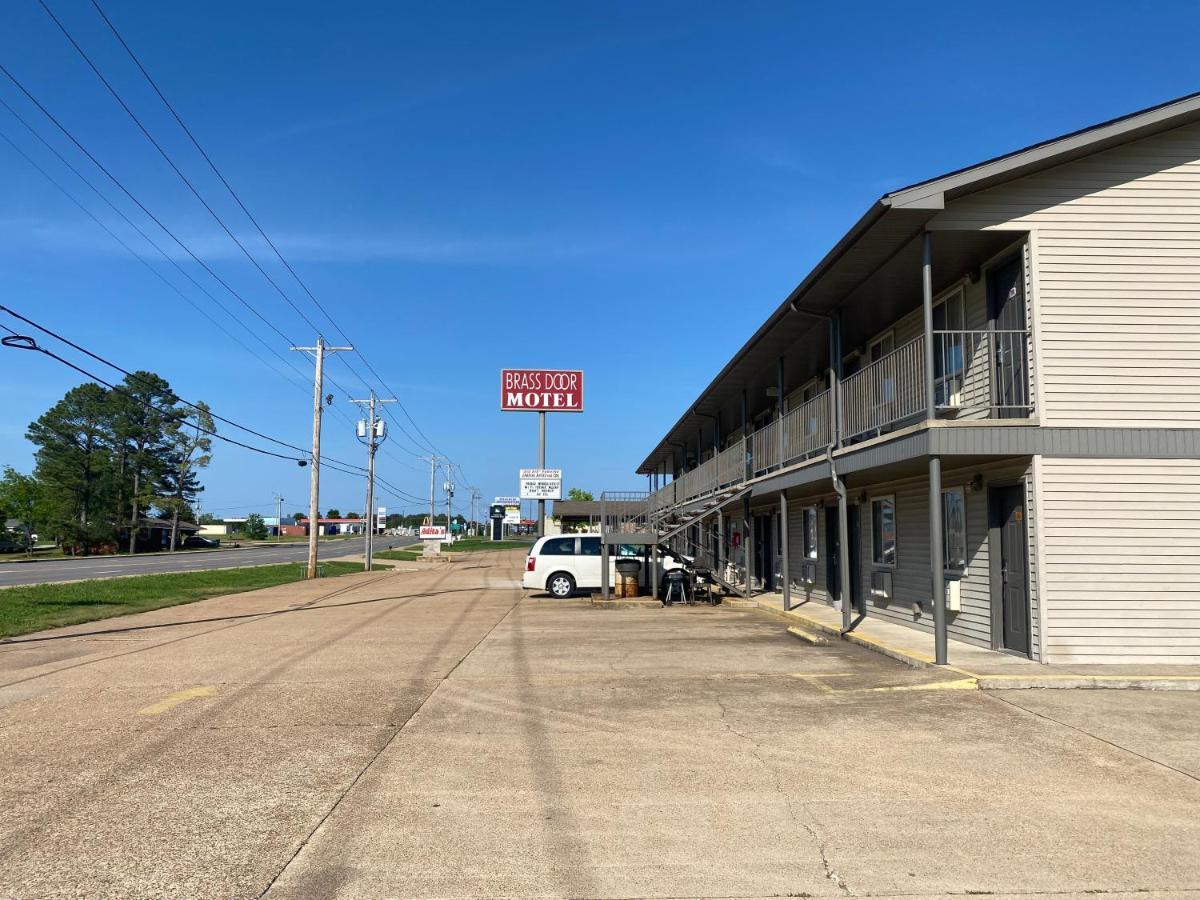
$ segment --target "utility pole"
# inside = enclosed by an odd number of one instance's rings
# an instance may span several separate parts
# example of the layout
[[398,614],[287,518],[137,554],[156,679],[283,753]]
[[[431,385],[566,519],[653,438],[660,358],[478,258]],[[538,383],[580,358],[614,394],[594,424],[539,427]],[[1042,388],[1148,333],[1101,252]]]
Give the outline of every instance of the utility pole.
[[435,454],[435,456],[428,457],[431,465],[430,482],[430,502],[429,523],[431,527],[435,524],[435,508],[436,486],[436,467],[438,458]]
[[366,504],[364,516],[366,524],[364,544],[364,571],[372,571],[374,541],[375,519],[374,505],[375,455],[379,445],[386,439],[386,422],[377,416],[377,408],[379,404],[397,402],[393,399],[389,400],[378,399],[372,389],[368,400],[351,400],[350,402],[368,407],[368,418],[365,422],[360,419],[357,429],[357,436],[361,442],[364,438],[368,449]]
[[[323,337],[319,335],[316,347],[291,347],[292,351],[312,353],[315,359],[312,456],[310,461],[311,469],[310,487],[309,544],[307,571],[307,579],[315,579],[317,575],[319,516],[319,479],[321,428],[323,408],[323,366],[325,354],[344,351],[352,351],[354,347],[326,347]],[[332,403],[332,394],[326,402]]]
[[277,541],[282,541],[282,518],[281,516],[282,504],[284,500],[280,494],[276,493],[274,496],[276,503],[277,510],[276,523],[276,531]]
[[451,530],[452,524],[452,499],[454,491],[454,485],[450,479],[451,467],[447,466],[447,479],[444,483],[444,489],[446,494],[447,510],[447,534],[448,542],[453,542],[453,535]]

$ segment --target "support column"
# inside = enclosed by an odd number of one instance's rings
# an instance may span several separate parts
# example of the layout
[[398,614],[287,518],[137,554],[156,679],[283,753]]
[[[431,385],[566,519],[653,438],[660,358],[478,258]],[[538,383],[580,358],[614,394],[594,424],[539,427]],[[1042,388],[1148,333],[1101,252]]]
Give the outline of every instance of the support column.
[[603,599],[608,600],[611,594],[610,587],[609,564],[610,555],[609,552],[609,546],[603,535],[604,527],[602,523],[601,564],[601,583]]
[[[935,663],[944,666],[948,660],[948,641],[946,616],[941,481],[941,459],[937,456],[929,456],[929,500],[930,581],[935,637]],[[924,329],[925,391],[928,421],[932,423],[937,417],[935,386],[932,267],[932,238],[929,230],[922,233],[922,284],[924,315]]]
[[783,597],[783,606],[785,610],[791,610],[791,587],[790,554],[788,526],[788,502],[785,489],[780,495],[780,536],[782,547],[781,573],[783,581],[782,593]]
[[746,498],[744,505],[746,516],[746,569],[747,573],[746,584],[746,598],[750,597],[753,589],[753,578],[756,561],[756,552],[754,519],[750,507],[750,499]]
[[838,493],[838,520],[840,598],[843,624],[843,631],[849,631],[852,624],[853,587],[851,581],[850,555],[851,551],[849,540],[847,491],[844,480],[839,476],[835,476]]
[[742,506],[743,511],[742,546],[745,577],[743,592],[743,598],[749,598],[751,589],[751,576],[752,564],[750,540],[751,536],[750,499],[747,497],[743,499]]
[[650,591],[652,599],[658,599],[658,559],[659,547],[656,543],[649,546]]
[[929,462],[930,576],[931,580],[935,639],[935,664],[944,666],[948,660],[948,641],[945,600],[944,549],[943,543],[941,458],[937,456],[930,456]]
[[724,534],[723,513],[718,509],[716,516],[716,530],[715,537],[716,545],[714,555],[714,574],[723,577],[723,573],[722,558],[724,546]]

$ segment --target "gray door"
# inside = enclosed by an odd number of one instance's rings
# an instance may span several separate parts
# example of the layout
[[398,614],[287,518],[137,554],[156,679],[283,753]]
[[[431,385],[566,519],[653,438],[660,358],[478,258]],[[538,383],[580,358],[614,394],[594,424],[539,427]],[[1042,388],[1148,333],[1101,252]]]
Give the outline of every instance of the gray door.
[[989,494],[989,502],[995,546],[999,546],[999,563],[994,588],[999,594],[999,603],[994,605],[1001,619],[997,624],[1000,648],[1027,656],[1031,655],[1030,604],[1027,575],[1028,568],[1024,494],[1023,485],[992,488]]
[[988,272],[987,281],[989,314],[992,325],[992,400],[998,418],[1028,417],[1029,413],[1029,393],[1023,260],[1019,254]]

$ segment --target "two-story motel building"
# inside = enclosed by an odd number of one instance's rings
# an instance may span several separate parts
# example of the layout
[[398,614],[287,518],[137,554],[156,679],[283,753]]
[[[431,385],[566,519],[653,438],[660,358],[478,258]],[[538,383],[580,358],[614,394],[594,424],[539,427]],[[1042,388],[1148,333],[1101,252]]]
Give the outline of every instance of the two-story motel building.
[[939,659],[945,661],[948,638],[1050,662],[1200,662],[1200,95],[1192,95],[898,190],[881,197],[758,329],[652,450],[637,471],[650,477],[652,516],[731,583],[746,591],[780,591],[789,606],[808,601],[841,606],[845,624],[862,614],[934,631]]

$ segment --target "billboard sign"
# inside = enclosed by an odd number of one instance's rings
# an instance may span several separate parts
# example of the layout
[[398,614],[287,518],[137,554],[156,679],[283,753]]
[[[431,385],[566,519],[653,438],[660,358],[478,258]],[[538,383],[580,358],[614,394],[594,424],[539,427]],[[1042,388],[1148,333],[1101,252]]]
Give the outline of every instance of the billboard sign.
[[509,505],[505,507],[504,524],[518,525],[522,522],[519,503],[516,505]]
[[524,499],[545,500],[561,500],[562,482],[562,469],[520,469],[520,497]]
[[501,411],[578,412],[583,412],[583,372],[579,370],[503,369],[501,373]]
[[448,540],[447,529],[445,525],[421,525],[419,533],[420,539],[424,541],[444,541]]

